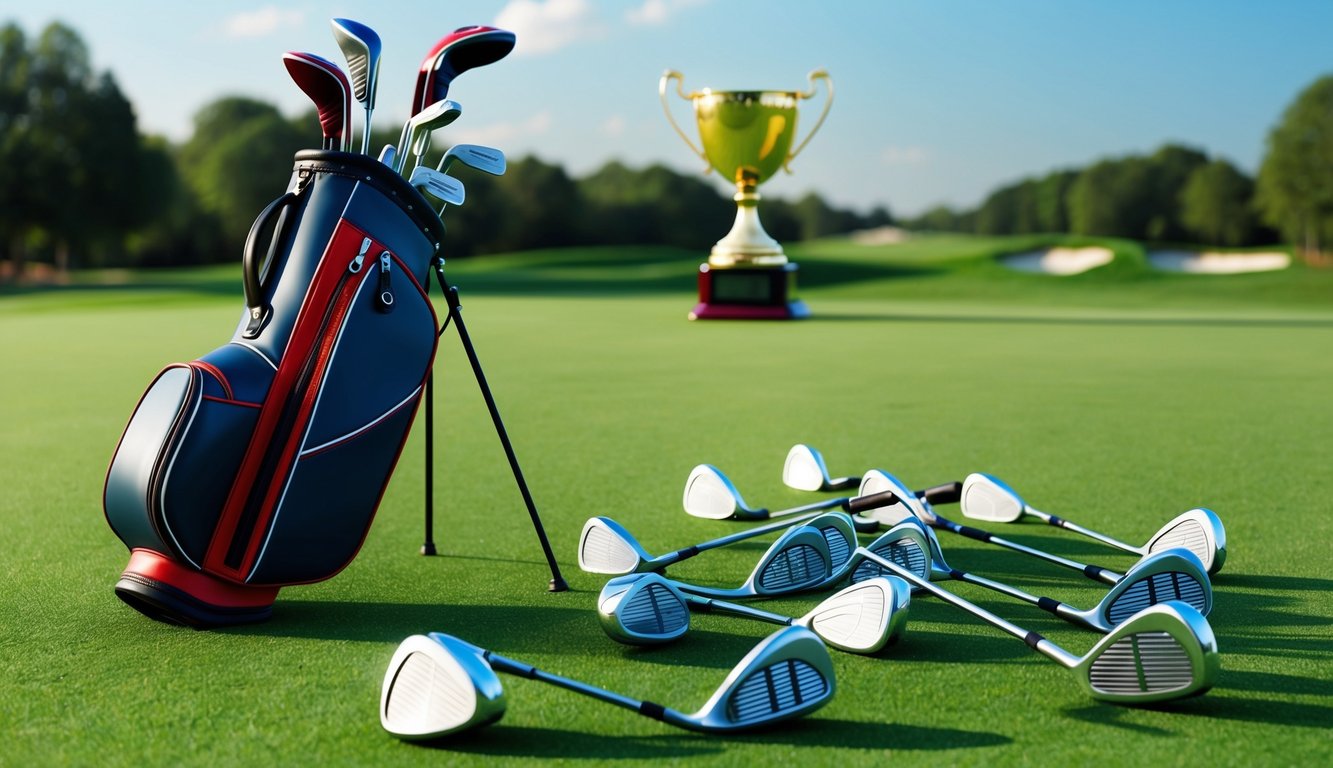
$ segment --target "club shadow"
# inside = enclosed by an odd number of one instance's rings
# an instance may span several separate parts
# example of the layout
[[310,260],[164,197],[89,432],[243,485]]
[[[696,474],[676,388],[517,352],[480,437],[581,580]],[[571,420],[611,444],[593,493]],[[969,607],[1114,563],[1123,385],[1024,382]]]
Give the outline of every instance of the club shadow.
[[1192,699],[1143,707],[1123,707],[1107,704],[1065,709],[1064,713],[1073,718],[1090,723],[1111,726],[1120,729],[1166,736],[1176,735],[1163,729],[1122,721],[1122,717],[1135,710],[1147,710],[1169,712],[1174,717],[1193,717],[1271,725],[1326,729],[1333,720],[1333,708],[1321,705],[1266,699],[1246,699],[1217,695],[1206,695]]
[[780,746],[873,750],[940,751],[1000,746],[1011,742],[1008,737],[991,732],[818,718],[818,715],[744,733],[707,735],[687,733],[648,737],[610,737],[549,728],[511,727],[500,724],[473,732],[421,744],[425,747],[480,755],[553,759],[566,758],[594,758],[598,760],[653,759],[678,759],[723,754],[728,744],[768,744]]

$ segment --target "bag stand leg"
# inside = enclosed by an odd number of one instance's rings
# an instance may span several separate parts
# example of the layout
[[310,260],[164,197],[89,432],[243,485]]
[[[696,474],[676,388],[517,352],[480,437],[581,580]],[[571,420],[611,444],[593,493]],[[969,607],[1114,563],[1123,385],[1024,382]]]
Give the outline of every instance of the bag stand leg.
[[[457,288],[448,284],[443,271],[443,261],[438,259],[432,264],[448,306],[448,315],[444,327],[453,321],[489,411],[515,480],[526,506],[552,575],[548,588],[551,592],[567,591],[568,585],[561,574],[539,515],[525,480],[463,319]],[[433,372],[428,376],[426,388],[426,456],[425,541],[421,549],[422,555],[434,555],[436,551],[433,539]]]

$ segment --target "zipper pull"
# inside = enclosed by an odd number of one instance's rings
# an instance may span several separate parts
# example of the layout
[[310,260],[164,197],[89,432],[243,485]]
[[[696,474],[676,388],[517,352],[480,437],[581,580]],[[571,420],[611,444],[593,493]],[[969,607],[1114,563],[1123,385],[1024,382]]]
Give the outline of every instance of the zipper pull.
[[379,257],[380,270],[378,284],[377,307],[381,312],[387,313],[393,310],[394,298],[391,288],[391,270],[392,258],[390,252],[386,250]]
[[359,251],[349,266],[349,272],[353,274],[359,273],[362,268],[364,260],[372,244],[371,238],[364,238]]

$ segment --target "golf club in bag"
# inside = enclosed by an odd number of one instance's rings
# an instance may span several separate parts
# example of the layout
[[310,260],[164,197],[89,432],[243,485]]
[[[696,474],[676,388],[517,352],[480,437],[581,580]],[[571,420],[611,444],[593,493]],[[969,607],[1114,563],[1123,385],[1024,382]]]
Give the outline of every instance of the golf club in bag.
[[[348,564],[360,548],[413,422],[441,330],[426,289],[437,264],[445,230],[428,202],[399,175],[366,155],[307,149],[297,153],[290,188],[262,212],[251,229],[243,254],[244,312],[231,341],[196,360],[167,366],[152,382],[133,413],[108,468],[103,501],[108,524],[130,550],[130,561],[115,587],[118,597],[154,619],[203,628],[266,620],[280,587],[327,580]],[[556,578],[554,558],[534,516]]]

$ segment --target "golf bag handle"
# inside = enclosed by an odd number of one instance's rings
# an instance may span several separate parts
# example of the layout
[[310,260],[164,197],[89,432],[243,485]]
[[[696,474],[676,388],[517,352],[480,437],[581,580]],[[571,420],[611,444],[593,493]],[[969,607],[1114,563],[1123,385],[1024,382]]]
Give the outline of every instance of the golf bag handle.
[[[288,191],[268,205],[254,222],[247,236],[243,258],[243,282],[246,306],[247,325],[242,334],[244,338],[252,339],[257,337],[269,318],[270,309],[263,301],[261,270],[265,260],[259,257],[259,235],[276,218],[282,215],[298,197],[298,191]],[[281,240],[281,222],[278,223],[269,242],[269,255]]]

